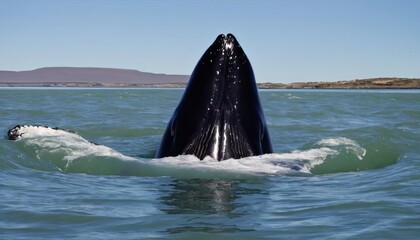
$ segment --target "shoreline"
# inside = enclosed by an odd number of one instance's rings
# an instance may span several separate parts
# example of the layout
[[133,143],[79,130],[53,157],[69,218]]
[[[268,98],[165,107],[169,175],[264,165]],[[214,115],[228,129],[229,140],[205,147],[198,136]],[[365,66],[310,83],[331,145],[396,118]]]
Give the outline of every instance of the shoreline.
[[[420,89],[420,78],[373,78],[371,79],[367,79],[331,82],[300,82],[283,84],[285,83],[257,83],[257,87],[260,89]],[[58,88],[75,87],[116,88],[185,88],[188,83],[111,83],[89,82],[0,82],[0,87],[51,87]]]
[[[32,70],[24,71],[8,71],[0,70],[0,87],[54,87],[58,88],[63,87],[101,87],[140,88],[185,88],[190,77],[189,75],[180,75],[157,73],[144,72],[136,70],[111,68],[85,67],[45,67]],[[325,82],[324,81],[316,82],[270,83],[272,82],[257,83],[259,89],[265,89],[420,89],[420,78],[384,77],[349,80]],[[287,79],[279,79],[279,81],[287,81]]]

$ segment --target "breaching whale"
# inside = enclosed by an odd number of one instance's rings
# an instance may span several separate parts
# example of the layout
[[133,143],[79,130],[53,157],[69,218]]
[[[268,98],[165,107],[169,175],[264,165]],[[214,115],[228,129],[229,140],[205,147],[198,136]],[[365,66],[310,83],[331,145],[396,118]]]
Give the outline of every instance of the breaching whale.
[[[272,147],[269,134],[260,101],[252,67],[240,44],[232,34],[225,35],[221,34],[207,50],[197,64],[193,71],[181,100],[174,112],[169,122],[156,154],[157,158],[182,155],[194,155],[200,159],[204,159],[207,156],[220,161],[232,158],[237,159],[245,157],[272,153]],[[66,130],[36,125],[17,125],[8,131],[7,136],[9,140],[16,140],[32,132],[49,133]]]
[[221,34],[207,50],[198,62],[192,73],[182,98],[167,126],[156,155],[157,158],[182,155],[194,155],[203,160],[207,155],[219,161],[232,158],[239,159],[244,157],[272,153],[272,147],[268,130],[259,98],[253,70],[251,65],[241,46],[232,34],[225,35]]

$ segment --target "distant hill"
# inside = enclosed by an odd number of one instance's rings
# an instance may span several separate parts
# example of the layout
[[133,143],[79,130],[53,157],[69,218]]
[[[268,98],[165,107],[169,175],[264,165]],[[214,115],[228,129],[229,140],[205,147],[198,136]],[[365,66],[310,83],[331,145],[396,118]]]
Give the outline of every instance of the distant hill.
[[[180,88],[185,87],[190,75],[176,75],[158,74],[125,69],[101,68],[59,67],[47,67],[28,71],[0,71],[0,87],[3,86],[13,87],[18,86],[32,86],[36,87],[40,86],[51,87],[72,87],[76,86],[85,87],[177,87]],[[318,89],[324,89],[328,88],[333,89],[420,89],[420,78],[373,78],[369,79],[361,79],[345,81],[329,82],[301,82],[284,84],[280,83],[258,83],[258,88],[270,88],[274,89],[278,88],[299,89],[305,88]]]
[[68,83],[95,84],[145,84],[166,84],[181,83],[185,84],[189,80],[189,75],[176,75],[158,74],[125,69],[99,68],[60,67],[48,67],[27,71],[0,71],[0,83],[11,83],[15,84],[32,83],[53,83],[57,84]]
[[276,83],[265,83],[259,84],[259,88],[276,88],[299,89],[307,88],[314,89],[420,89],[420,78],[371,78],[369,79],[360,79],[344,81],[330,82],[299,82],[286,84]]

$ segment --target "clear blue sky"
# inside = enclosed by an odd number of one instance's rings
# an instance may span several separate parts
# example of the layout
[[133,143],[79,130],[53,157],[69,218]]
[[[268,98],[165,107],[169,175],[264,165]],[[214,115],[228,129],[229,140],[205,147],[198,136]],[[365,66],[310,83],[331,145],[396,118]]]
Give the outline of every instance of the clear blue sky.
[[259,0],[210,0],[206,1],[188,0],[70,0],[33,1],[29,0],[0,0],[0,70],[19,71],[51,66],[106,67],[132,69],[149,72],[173,74],[190,74],[196,63],[206,49],[220,33],[233,33],[241,44],[251,61],[258,82],[330,81],[377,77],[420,77],[420,0]]

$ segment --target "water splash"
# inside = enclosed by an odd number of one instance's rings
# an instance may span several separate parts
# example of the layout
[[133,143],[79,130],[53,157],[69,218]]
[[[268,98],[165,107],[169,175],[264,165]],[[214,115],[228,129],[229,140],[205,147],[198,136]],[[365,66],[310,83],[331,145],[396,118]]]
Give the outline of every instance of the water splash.
[[359,145],[356,141],[347,138],[341,137],[337,137],[339,138],[331,138],[323,139],[319,141],[314,145],[316,146],[327,147],[331,147],[345,150],[347,153],[354,154],[361,161],[366,154],[366,149],[365,149]]
[[398,156],[393,156],[382,164],[371,166],[372,159],[375,159],[375,154],[368,154],[368,150],[352,139],[342,137],[321,139],[307,149],[297,150],[287,153],[277,153],[254,156],[238,159],[230,159],[220,162],[209,157],[201,160],[191,155],[153,159],[144,159],[127,156],[111,148],[93,143],[73,132],[45,127],[33,126],[22,127],[22,135],[16,142],[25,146],[26,151],[32,151],[36,159],[41,162],[47,162],[51,165],[51,169],[57,169],[64,172],[109,175],[160,176],[186,177],[193,178],[232,177],[263,175],[287,175],[302,174],[307,175],[339,172],[356,171],[386,166],[395,162]]

